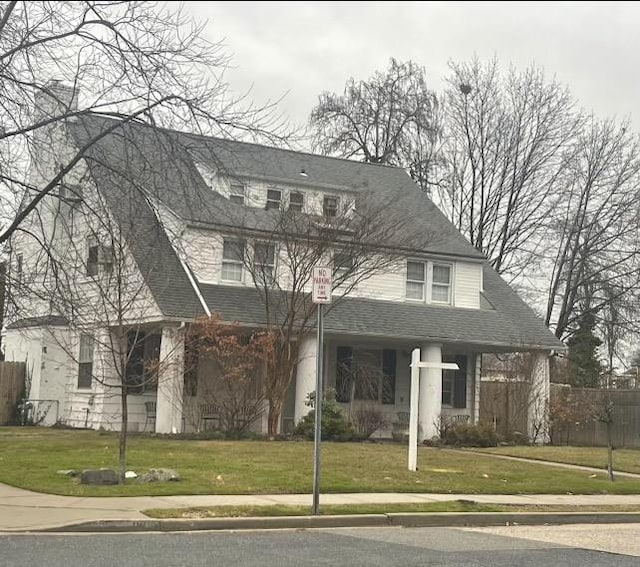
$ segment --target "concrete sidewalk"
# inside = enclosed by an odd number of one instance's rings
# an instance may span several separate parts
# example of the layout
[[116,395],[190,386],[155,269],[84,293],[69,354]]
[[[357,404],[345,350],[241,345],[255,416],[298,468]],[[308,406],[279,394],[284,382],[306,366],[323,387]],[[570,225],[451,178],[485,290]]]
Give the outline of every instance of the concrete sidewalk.
[[[228,505],[273,505],[278,504],[311,506],[313,497],[309,494],[258,495],[201,495],[179,496],[105,497],[81,497],[53,495],[33,492],[0,484],[0,531],[19,531],[40,530],[84,522],[104,520],[144,520],[148,518],[140,511],[151,508],[174,508]],[[382,504],[439,502],[463,499],[481,503],[547,505],[640,505],[640,495],[490,495],[403,493],[350,493],[346,494],[326,494],[321,496],[321,504]]]

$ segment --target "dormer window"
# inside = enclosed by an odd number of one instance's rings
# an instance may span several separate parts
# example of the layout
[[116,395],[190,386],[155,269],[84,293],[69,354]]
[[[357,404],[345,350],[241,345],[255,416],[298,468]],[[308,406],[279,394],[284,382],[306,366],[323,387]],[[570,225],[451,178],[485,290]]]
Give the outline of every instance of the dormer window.
[[241,183],[231,183],[230,188],[229,200],[233,203],[240,205],[245,205],[245,185]]
[[325,196],[323,200],[323,216],[330,218],[336,217],[338,213],[339,198],[334,196]]
[[303,211],[304,203],[304,195],[300,192],[291,192],[289,198],[289,210],[292,211],[301,213]]
[[113,266],[113,248],[110,246],[105,246],[101,245],[93,238],[88,238],[87,247],[86,276],[96,276],[100,271],[111,274]]
[[277,189],[269,189],[267,192],[266,210],[279,210],[281,205],[282,196],[282,192]]

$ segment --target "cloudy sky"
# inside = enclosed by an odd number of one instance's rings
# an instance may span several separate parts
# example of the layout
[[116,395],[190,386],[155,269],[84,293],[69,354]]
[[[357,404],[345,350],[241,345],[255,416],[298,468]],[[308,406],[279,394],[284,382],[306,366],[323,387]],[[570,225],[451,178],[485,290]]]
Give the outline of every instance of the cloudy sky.
[[547,73],[568,84],[582,105],[600,115],[631,116],[638,128],[640,95],[640,4],[605,2],[502,3],[492,2],[339,2],[184,2],[185,11],[200,21],[208,20],[207,33],[211,40],[223,40],[235,66],[226,77],[237,92],[252,88],[252,98],[258,103],[287,94],[281,109],[295,122],[304,123],[321,90],[341,91],[347,77],[366,78],[375,70],[385,68],[389,58],[410,59],[424,66],[432,87],[439,91],[449,60],[465,60],[476,54],[483,60],[496,55],[502,63],[523,67],[536,61]]

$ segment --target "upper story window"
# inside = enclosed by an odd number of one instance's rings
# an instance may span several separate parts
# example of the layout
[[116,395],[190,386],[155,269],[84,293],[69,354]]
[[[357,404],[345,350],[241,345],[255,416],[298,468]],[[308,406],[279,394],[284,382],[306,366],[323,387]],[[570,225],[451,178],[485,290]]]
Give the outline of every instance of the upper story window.
[[435,264],[434,262],[432,272],[431,300],[436,303],[451,304],[451,266],[446,264]]
[[23,254],[21,253],[16,255],[16,268],[15,283],[18,284],[22,283],[23,273]]
[[240,205],[245,205],[245,185],[241,183],[235,182],[230,184],[229,200],[234,203]]
[[338,212],[339,201],[339,197],[326,195],[323,200],[323,216],[332,218],[337,216]]
[[408,299],[448,305],[452,303],[452,266],[448,264],[437,263],[407,260],[406,285],[406,298]]
[[257,242],[254,245],[254,261],[255,279],[257,284],[272,286],[275,282],[275,245],[267,243]]
[[304,197],[303,193],[299,192],[291,192],[289,196],[289,207],[288,207],[290,211],[301,212],[303,211],[304,203]]
[[426,281],[426,262],[407,261],[406,293],[407,299],[418,300],[424,301],[425,297]]
[[282,194],[281,190],[275,189],[269,189],[267,192],[266,210],[270,210],[272,209],[279,210],[281,206]]
[[240,282],[242,281],[244,257],[244,249],[245,245],[244,241],[229,239],[225,239],[223,245],[222,280]]
[[99,244],[95,238],[89,238],[87,242],[86,276],[96,276],[100,271],[108,273],[112,272],[113,262],[113,248],[110,246],[104,246]]
[[350,254],[343,252],[335,252],[333,259],[333,273],[334,279],[338,285],[345,282],[343,281],[353,274],[353,258]]
[[80,340],[78,362],[78,366],[77,389],[90,389],[92,385],[93,359],[94,349],[94,339],[92,335],[86,334],[80,334]]

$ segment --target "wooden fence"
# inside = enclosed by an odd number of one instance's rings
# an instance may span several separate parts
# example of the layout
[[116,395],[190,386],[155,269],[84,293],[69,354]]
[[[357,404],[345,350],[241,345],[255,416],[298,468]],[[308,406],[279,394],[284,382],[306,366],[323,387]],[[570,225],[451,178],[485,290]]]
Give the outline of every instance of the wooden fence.
[[[640,390],[574,388],[567,385],[551,384],[550,401],[551,428],[550,435],[552,444],[561,444],[591,446],[606,446],[607,442],[606,424],[598,421],[594,418],[594,414],[604,401],[612,400],[613,408],[612,438],[615,447],[631,447],[640,448]],[[480,402],[480,422],[493,424],[499,435],[506,436],[515,432],[526,433],[527,429],[528,398],[529,385],[525,382],[482,381],[481,385]]]
[[24,394],[25,385],[26,367],[25,362],[0,362],[0,425],[6,425],[16,420],[16,416],[17,404]]

